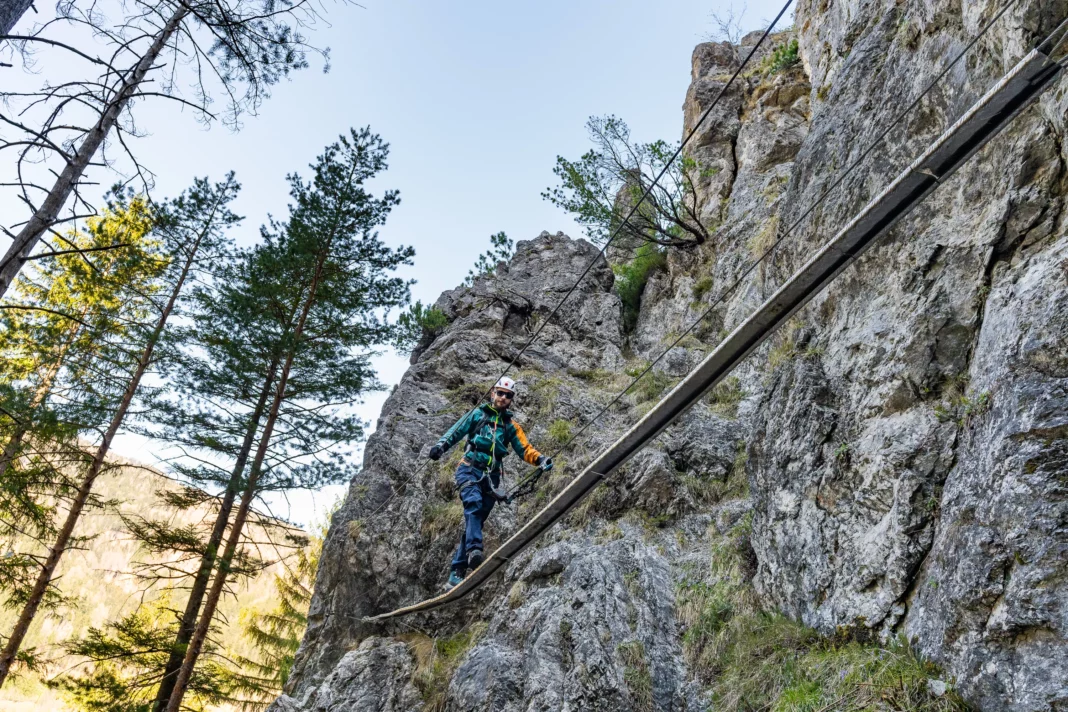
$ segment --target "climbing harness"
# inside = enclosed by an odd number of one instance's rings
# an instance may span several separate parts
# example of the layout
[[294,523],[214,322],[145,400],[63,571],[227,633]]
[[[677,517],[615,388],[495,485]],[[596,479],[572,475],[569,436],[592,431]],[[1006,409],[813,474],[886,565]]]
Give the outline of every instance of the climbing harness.
[[465,446],[465,454],[462,461],[483,473],[475,482],[467,484],[475,484],[482,481],[494,467],[496,457],[495,450],[498,429],[500,424],[501,414],[491,407],[486,405],[497,414],[493,417],[493,429],[489,437],[483,435],[481,431],[486,422],[488,416],[480,406],[479,411],[479,420],[472,429],[474,434],[469,437]]

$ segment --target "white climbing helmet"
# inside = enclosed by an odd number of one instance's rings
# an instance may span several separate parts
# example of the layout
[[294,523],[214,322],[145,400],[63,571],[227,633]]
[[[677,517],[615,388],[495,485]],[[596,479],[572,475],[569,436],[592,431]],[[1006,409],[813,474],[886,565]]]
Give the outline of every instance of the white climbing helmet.
[[515,394],[516,392],[515,382],[511,378],[505,377],[501,377],[496,384],[495,388],[509,391]]

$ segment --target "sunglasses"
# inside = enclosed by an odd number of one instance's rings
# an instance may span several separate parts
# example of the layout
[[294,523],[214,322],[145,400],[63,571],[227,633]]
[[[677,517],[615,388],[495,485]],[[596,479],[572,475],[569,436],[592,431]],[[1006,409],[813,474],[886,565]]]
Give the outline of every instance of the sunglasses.
[[514,398],[514,394],[508,391],[500,390],[495,390],[494,395],[498,397],[502,397],[506,398],[510,400]]

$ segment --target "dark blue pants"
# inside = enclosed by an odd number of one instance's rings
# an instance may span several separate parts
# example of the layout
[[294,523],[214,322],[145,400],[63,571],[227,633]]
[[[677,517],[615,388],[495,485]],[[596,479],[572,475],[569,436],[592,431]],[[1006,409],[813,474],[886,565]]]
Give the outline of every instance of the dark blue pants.
[[455,482],[459,490],[464,509],[465,529],[451,565],[451,570],[463,573],[467,568],[467,555],[470,550],[483,550],[483,525],[493,508],[495,500],[491,490],[491,480],[494,487],[499,483],[499,473],[486,473],[462,462],[455,473]]

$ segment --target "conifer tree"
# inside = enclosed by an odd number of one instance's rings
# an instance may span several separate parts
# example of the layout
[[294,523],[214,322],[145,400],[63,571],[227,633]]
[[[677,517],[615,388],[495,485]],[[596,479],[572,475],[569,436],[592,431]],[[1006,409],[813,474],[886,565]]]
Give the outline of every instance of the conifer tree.
[[225,589],[253,502],[263,491],[320,486],[350,478],[353,472],[336,447],[362,437],[362,423],[341,407],[356,401],[368,390],[379,387],[369,360],[374,347],[390,343],[396,335],[383,313],[409,302],[409,283],[390,273],[411,260],[412,248],[391,249],[380,241],[375,231],[399,200],[394,190],[375,198],[363,184],[385,168],[389,146],[366,128],[342,137],[319,157],[310,183],[295,175],[289,176],[293,201],[287,222],[274,222],[263,230],[264,244],[256,250],[257,273],[269,281],[277,274],[297,276],[287,284],[279,285],[274,301],[265,307],[277,314],[296,314],[295,322],[278,332],[283,354],[270,404],[226,542],[167,705],[169,712],[177,712],[212,625],[219,601]]
[[[278,296],[296,275],[274,269],[270,275],[262,273],[263,261],[256,248],[240,255],[220,273],[214,283],[196,291],[190,325],[180,337],[187,349],[170,370],[171,397],[157,399],[152,408],[155,437],[196,455],[191,464],[176,463],[172,467],[180,478],[203,489],[223,488],[211,530],[203,544],[189,590],[160,679],[152,709],[164,709],[170,697],[205,596],[235,501],[240,491],[249,458],[276,383],[285,334],[290,330],[297,313]],[[134,535],[146,541],[145,530],[154,531],[150,545],[162,550],[183,537],[160,522],[131,522]],[[232,463],[227,470],[213,463],[220,460]]]
[[495,272],[498,262],[506,261],[512,256],[513,241],[502,231],[490,236],[491,248],[484,253],[480,254],[474,266],[468,273],[464,280],[464,285],[471,286],[476,278],[483,275],[491,275]]
[[[111,444],[131,407],[144,377],[156,360],[156,349],[190,277],[205,266],[214,264],[229,247],[224,232],[239,219],[227,207],[236,195],[238,187],[231,173],[224,182],[212,185],[200,180],[184,195],[161,208],[158,226],[164,252],[153,261],[164,271],[154,289],[167,300],[162,304],[153,304],[158,312],[154,319],[139,309],[137,298],[123,304],[125,318],[132,326],[133,338],[123,344],[124,359],[114,359],[105,365],[96,364],[83,376],[91,394],[82,424],[99,423],[103,432],[69,502],[64,519],[23,603],[17,621],[0,654],[0,686],[6,678],[29,628],[52,585],[52,579],[62,556],[73,540],[75,527],[91,496],[95,480],[104,469]],[[135,294],[142,299],[151,299],[150,290],[141,288]]]
[[[188,515],[213,516],[209,506],[215,500],[196,488],[165,488],[155,494],[176,514],[178,508],[195,508],[178,519],[187,523],[176,527],[173,517],[155,522],[138,521],[133,528],[145,545],[141,553],[147,557],[133,567],[144,586],[139,607],[102,626],[94,626],[62,646],[66,653],[83,659],[49,683],[64,692],[70,703],[79,709],[142,712],[150,711],[166,670],[180,621],[176,613],[187,581],[193,577],[188,564],[204,554],[203,528]],[[211,637],[205,644],[206,654],[191,679],[186,705],[195,709],[217,705],[237,705],[243,709],[256,682],[235,668],[236,659]],[[276,530],[281,528],[286,535],[299,530],[267,517],[257,516],[234,568],[237,575],[251,579],[277,561],[262,561],[246,554],[251,547],[261,548],[265,535],[270,545],[276,542]],[[306,536],[291,537],[306,546]],[[274,551],[283,554],[284,546],[271,546]]]
[[[0,561],[0,585],[7,607],[24,606],[44,559],[33,547],[33,541],[45,546],[55,535],[54,518],[58,507],[74,494],[78,483],[71,476],[87,459],[77,439],[95,409],[100,387],[91,383],[99,372],[124,357],[125,343],[131,333],[130,314],[146,306],[144,295],[151,291],[161,266],[157,255],[158,242],[150,232],[154,213],[143,199],[115,194],[108,210],[79,232],[68,235],[66,240],[84,249],[51,257],[23,275],[13,301],[0,307],[0,377],[3,383],[0,411],[0,437],[4,444],[0,459],[0,539],[8,552]],[[45,591],[38,605],[53,607],[63,600],[53,588]],[[92,252],[98,245],[121,246],[98,254]]]
[[120,316],[125,294],[147,288],[158,269],[150,264],[155,247],[149,234],[155,221],[152,209],[142,197],[129,200],[119,194],[104,217],[90,221],[87,229],[69,236],[68,240],[85,254],[106,247],[117,247],[101,254],[97,264],[73,250],[49,259],[20,282],[16,299],[0,307],[0,353],[3,359],[0,376],[8,388],[3,410],[11,426],[0,454],[0,479],[18,456],[23,439],[34,426],[34,417],[45,405],[65,362],[78,360],[79,355],[93,352],[96,344],[109,335],[113,338],[129,329]]
[[[173,627],[168,624],[167,609],[171,604],[169,596],[165,595],[143,605],[101,628],[90,628],[86,633],[62,646],[66,653],[92,661],[92,670],[85,675],[66,674],[49,683],[63,692],[70,702],[79,709],[95,712],[145,712],[159,680],[174,632]],[[200,669],[191,684],[191,690],[198,699],[215,704],[228,702],[231,677],[230,671],[220,666]]]

